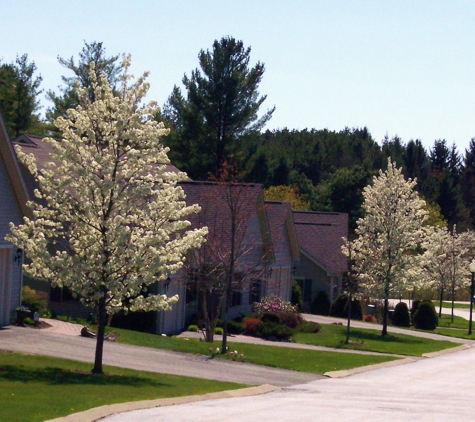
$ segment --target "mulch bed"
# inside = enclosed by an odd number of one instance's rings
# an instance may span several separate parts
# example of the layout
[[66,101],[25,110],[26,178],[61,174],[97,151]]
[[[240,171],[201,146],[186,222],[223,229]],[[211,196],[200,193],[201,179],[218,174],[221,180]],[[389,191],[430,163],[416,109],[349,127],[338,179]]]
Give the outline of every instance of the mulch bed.
[[51,325],[44,321],[40,321],[34,325],[25,325],[26,327],[36,329],[41,329],[50,328],[51,326]]

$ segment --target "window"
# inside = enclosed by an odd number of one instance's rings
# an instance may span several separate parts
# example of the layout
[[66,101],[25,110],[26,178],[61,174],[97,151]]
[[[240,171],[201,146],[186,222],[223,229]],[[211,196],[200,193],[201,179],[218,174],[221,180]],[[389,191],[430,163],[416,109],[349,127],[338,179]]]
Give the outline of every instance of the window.
[[249,304],[252,304],[256,302],[259,302],[261,298],[261,280],[253,279],[252,279],[250,283],[249,298]]
[[242,305],[242,292],[238,291],[233,291],[231,297],[231,307],[240,306]]

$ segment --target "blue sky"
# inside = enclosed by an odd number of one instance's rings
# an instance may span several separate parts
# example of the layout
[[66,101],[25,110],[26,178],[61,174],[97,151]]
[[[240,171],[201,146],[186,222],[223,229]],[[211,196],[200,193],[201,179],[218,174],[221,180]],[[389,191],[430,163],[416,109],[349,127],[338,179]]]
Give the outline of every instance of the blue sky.
[[420,139],[428,149],[436,139],[446,139],[450,146],[454,141],[462,154],[475,132],[475,2],[457,0],[329,1],[277,0],[203,1],[101,0],[40,0],[0,0],[2,23],[0,27],[0,58],[9,63],[25,52],[34,60],[43,78],[42,88],[56,90],[62,74],[70,76],[57,61],[57,57],[77,56],[86,41],[102,41],[109,55],[125,52],[132,54],[132,71],[137,75],[149,69],[151,89],[147,98],[163,105],[175,84],[180,85],[182,77],[198,66],[197,54],[200,50],[210,48],[214,40],[230,34],[252,48],[251,63],[263,62],[267,68],[259,91],[267,96],[264,109],[276,106],[276,112],[266,128],[319,129],[341,130],[345,127],[368,127],[375,140],[380,142],[386,134],[390,137],[398,134],[403,140]]

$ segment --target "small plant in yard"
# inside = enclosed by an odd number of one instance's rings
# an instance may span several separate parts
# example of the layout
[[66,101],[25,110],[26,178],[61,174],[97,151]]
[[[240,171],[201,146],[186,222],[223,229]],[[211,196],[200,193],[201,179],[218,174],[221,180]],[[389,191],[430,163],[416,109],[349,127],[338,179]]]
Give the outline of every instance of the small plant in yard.
[[316,298],[312,301],[311,306],[311,310],[312,314],[328,316],[330,312],[331,304],[327,293],[323,290],[322,290],[317,293]]
[[426,330],[434,330],[437,326],[438,322],[438,318],[434,306],[431,301],[422,301],[419,305],[416,312],[414,313],[413,322],[414,327],[419,329]]
[[410,326],[410,322],[409,311],[407,304],[405,302],[401,302],[396,305],[394,312],[393,319],[393,323],[395,326],[408,327]]
[[197,332],[199,331],[199,327],[197,325],[191,324],[193,325],[189,325],[188,330],[188,331],[193,332]]
[[43,292],[38,292],[28,286],[24,286],[22,289],[22,302],[24,306],[28,307],[32,315],[37,311],[39,315],[43,315],[47,310],[47,294]]
[[369,314],[365,314],[364,316],[363,314],[363,321],[366,322],[375,323],[377,322],[377,318],[373,315]]
[[215,330],[215,334],[220,335],[224,334],[223,333],[223,328],[219,327],[216,327]]

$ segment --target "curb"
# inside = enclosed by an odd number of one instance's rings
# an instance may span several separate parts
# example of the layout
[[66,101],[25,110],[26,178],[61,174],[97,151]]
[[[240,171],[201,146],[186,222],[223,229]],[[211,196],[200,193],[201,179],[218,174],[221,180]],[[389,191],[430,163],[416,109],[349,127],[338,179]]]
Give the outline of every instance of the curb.
[[435,352],[427,353],[422,354],[422,357],[427,358],[431,358],[451,353],[455,353],[455,352],[463,350],[469,349],[473,346],[471,346],[467,344],[462,344],[462,345],[455,347]]
[[264,394],[282,389],[268,384],[263,385],[240,389],[198,395],[140,401],[121,403],[97,407],[63,417],[50,420],[44,422],[93,422],[114,414],[137,410],[146,409],[157,407],[177,405],[214,399],[243,397]]
[[386,368],[400,365],[414,362],[417,360],[410,358],[401,359],[377,364],[364,366],[347,370],[336,371],[332,371],[324,373],[323,375],[329,378],[341,378],[345,377],[378,369]]

